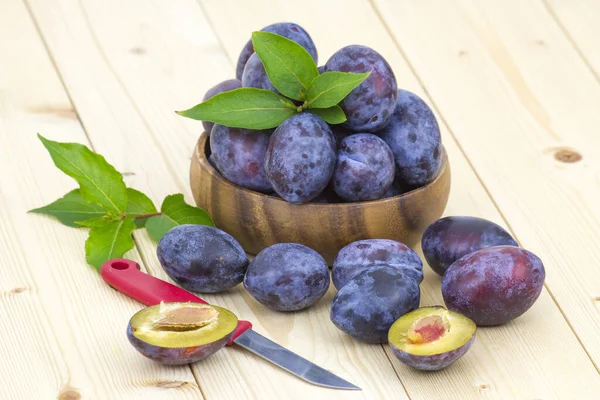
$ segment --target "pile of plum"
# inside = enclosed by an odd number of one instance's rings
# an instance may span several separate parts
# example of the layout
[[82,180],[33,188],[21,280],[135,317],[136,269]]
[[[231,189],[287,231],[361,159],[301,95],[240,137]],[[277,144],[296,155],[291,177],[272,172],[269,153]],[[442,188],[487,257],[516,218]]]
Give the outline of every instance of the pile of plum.
[[[370,76],[356,88],[339,104],[348,119],[341,125],[329,125],[319,117],[308,112],[293,115],[274,130],[253,130],[229,127],[204,121],[204,129],[210,133],[210,162],[227,180],[248,189],[278,196],[292,203],[322,202],[327,203],[366,201],[395,196],[431,182],[439,172],[442,160],[442,148],[439,128],[433,112],[418,96],[405,90],[398,90],[396,79],[388,62],[372,48],[352,44],[339,50],[320,68],[319,72],[334,71],[361,73],[370,72]],[[220,93],[243,87],[250,87],[278,91],[269,80],[262,63],[249,41],[240,54],[236,72],[237,78],[221,82],[207,92],[204,101]],[[304,28],[292,23],[278,23],[266,27],[262,30],[284,36],[303,46],[317,63],[317,51],[314,43]]]
[[331,280],[338,291],[331,304],[330,317],[335,326],[356,339],[369,343],[388,343],[401,361],[418,369],[435,370],[443,368],[464,355],[473,342],[476,326],[500,325],[517,318],[530,308],[541,293],[545,277],[544,266],[538,257],[518,245],[508,232],[490,221],[471,217],[445,217],[429,226],[422,239],[422,249],[428,263],[435,272],[443,276],[442,293],[446,307],[420,307],[420,284],[423,279],[423,263],[418,254],[400,242],[384,239],[369,239],[350,243],[337,254],[330,274],[327,263],[317,252],[301,244],[281,243],[265,248],[251,262],[238,242],[228,234],[216,228],[198,225],[181,225],[167,232],[158,244],[158,257],[166,273],[177,283],[190,291],[212,293],[224,291],[242,283],[249,294],[260,303],[275,311],[300,311],[317,303],[329,289]]

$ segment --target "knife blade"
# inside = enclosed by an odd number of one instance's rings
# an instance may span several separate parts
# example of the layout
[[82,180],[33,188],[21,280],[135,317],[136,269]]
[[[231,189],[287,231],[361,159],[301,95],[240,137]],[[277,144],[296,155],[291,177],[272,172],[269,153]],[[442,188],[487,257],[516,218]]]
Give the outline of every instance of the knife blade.
[[[354,390],[361,390],[360,388],[277,344],[261,335],[252,329],[252,325],[249,321],[240,320],[232,338],[228,345],[236,344],[243,348],[248,350],[300,378],[312,384],[335,389]],[[196,302],[208,304],[204,300],[179,287],[142,272],[137,262],[126,259],[112,259],[103,264],[100,271],[102,278],[112,287],[128,296],[149,306],[158,304],[162,302]]]

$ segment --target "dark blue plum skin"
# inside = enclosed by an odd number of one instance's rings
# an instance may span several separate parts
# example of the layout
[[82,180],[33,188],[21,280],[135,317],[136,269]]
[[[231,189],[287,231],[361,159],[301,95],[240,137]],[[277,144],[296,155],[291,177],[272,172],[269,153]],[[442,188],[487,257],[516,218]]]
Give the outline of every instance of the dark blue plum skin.
[[230,235],[216,228],[200,225],[187,224],[178,226],[168,231],[160,240],[157,247],[158,258],[167,275],[180,286],[190,291],[205,293],[215,293],[229,289],[241,283],[249,262],[246,254],[240,244]]
[[375,132],[383,128],[392,116],[397,100],[397,84],[395,76],[390,66],[384,58],[374,50],[368,47],[357,45],[350,45],[339,50],[326,62],[325,67],[327,71],[337,71],[359,73],[365,73],[371,71],[371,75],[349,94],[340,104],[348,119],[343,125],[356,132]]
[[418,282],[402,271],[390,266],[375,266],[360,273],[347,282],[339,291],[334,298],[330,312],[331,321],[341,330],[355,338],[368,343],[386,343],[388,339],[388,331],[392,324],[401,316],[419,307],[420,293]]
[[319,74],[324,74],[322,73],[326,72],[326,68],[323,64],[322,66],[319,66],[318,69]]
[[217,165],[215,161],[215,159],[214,155],[211,154],[208,159],[208,161],[213,168],[218,172],[220,172]]
[[464,216],[450,216],[438,220],[431,224],[424,232],[421,243],[424,256],[428,264],[438,275],[443,276],[447,269],[457,260],[466,255],[483,248],[503,245],[518,246],[518,244],[507,231],[493,222],[480,218]]
[[264,249],[256,256],[249,266],[244,279],[244,287],[257,301],[270,308],[277,311],[295,311],[307,308],[317,302],[328,290],[330,283],[329,269],[324,259],[315,251],[303,245],[292,243],[279,243]]
[[463,314],[472,320],[479,326],[492,326],[506,323],[522,315],[533,305],[541,293],[545,277],[545,270],[542,262],[536,255],[522,248],[510,246],[496,246],[482,249],[469,254],[459,259],[449,267],[442,281],[442,292],[445,303],[448,309]]
[[404,90],[399,90],[397,103],[389,123],[378,134],[390,147],[394,155],[396,166],[396,182],[401,186],[419,187],[432,182],[439,172],[442,160],[442,148],[439,127],[435,116],[427,104],[415,94]]
[[445,368],[463,356],[469,349],[475,340],[475,335],[467,342],[467,343],[460,347],[451,351],[434,355],[427,356],[410,354],[399,349],[390,343],[390,346],[395,356],[402,362],[407,365],[420,370],[431,371],[436,371]]
[[342,140],[338,147],[338,154],[336,168],[332,179],[335,192],[344,200],[350,202],[374,200],[381,198],[392,184],[394,180],[395,168],[393,155],[388,145],[376,135],[364,133],[349,136]]
[[235,331],[222,338],[217,341],[194,347],[168,348],[158,346],[147,343],[134,336],[130,323],[127,329],[127,336],[130,343],[144,356],[156,362],[167,365],[184,365],[193,363],[204,359],[213,354],[225,346],[229,342]]
[[210,147],[217,169],[227,180],[245,188],[265,193],[272,192],[272,187],[266,177],[264,166],[265,155],[269,142],[271,130],[253,130],[227,127],[216,123],[211,134]]
[[311,200],[311,203],[334,204],[341,203],[345,202],[334,192],[330,185],[325,188],[325,190],[318,195],[318,196]]
[[[317,63],[318,59],[317,50],[315,45],[309,34],[299,25],[292,23],[276,23],[261,29],[261,31],[275,33],[294,41],[304,47]],[[241,51],[236,67],[236,75],[237,79],[241,80],[245,66],[248,60],[254,53],[254,50],[251,39],[249,40]]]
[[273,188],[280,196],[289,202],[297,204],[306,203],[318,196],[328,184],[334,172],[336,161],[336,143],[330,128],[321,118],[309,113],[300,113],[292,116],[283,122],[275,131],[271,137],[265,158],[265,169],[267,177]]
[[387,266],[392,267],[404,272],[406,275],[420,284],[423,279],[423,265],[421,259],[412,249],[400,242],[387,239],[368,239],[354,242],[341,249],[334,261],[332,271],[332,280],[335,287],[339,290],[352,278],[362,272],[374,266]]
[[406,192],[403,188],[396,184],[396,182],[393,182],[392,184],[384,194],[381,198],[384,199],[393,197],[398,196]]
[[[203,102],[220,93],[229,91],[237,89],[242,87],[242,82],[238,79],[230,79],[219,83],[211,88],[207,91],[203,98]],[[214,125],[213,122],[206,121],[202,121],[203,126],[206,132],[210,133]]]
[[345,138],[353,134],[353,132],[349,130],[340,124],[336,124],[334,125],[330,125],[330,127],[335,138],[337,143],[338,147]]
[[266,73],[264,66],[262,62],[255,52],[248,60],[244,69],[243,74],[241,79],[243,87],[259,88],[260,89],[270,90],[276,93],[279,93],[277,89],[273,86]]

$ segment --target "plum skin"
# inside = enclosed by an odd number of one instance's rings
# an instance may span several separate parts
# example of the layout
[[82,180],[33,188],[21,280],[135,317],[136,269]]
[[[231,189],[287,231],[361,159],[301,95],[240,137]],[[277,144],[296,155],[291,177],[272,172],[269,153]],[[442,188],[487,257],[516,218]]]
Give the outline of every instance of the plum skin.
[[339,145],[338,157],[335,171],[332,179],[335,192],[343,199],[347,201],[360,201],[375,200],[381,198],[393,183],[395,171],[394,157],[388,145],[381,139],[374,134],[353,134],[343,139]]
[[273,188],[280,196],[289,202],[297,204],[305,203],[317,197],[327,186],[334,172],[336,161],[336,143],[330,128],[322,119],[312,114],[303,112],[292,116],[284,121],[271,136],[265,157],[265,169],[267,177]]
[[147,343],[135,337],[130,323],[127,329],[127,336],[129,341],[133,346],[137,350],[146,357],[156,362],[167,365],[183,365],[193,363],[204,359],[213,354],[225,346],[229,341],[235,332],[235,330],[217,341],[198,346],[191,347],[171,348],[161,347]]
[[330,311],[330,319],[338,328],[356,339],[369,343],[386,343],[388,339],[388,331],[392,324],[401,316],[419,307],[420,293],[418,283],[404,272],[388,266],[375,266],[360,273],[347,282],[338,292],[334,298]]
[[406,90],[399,90],[396,104],[389,122],[378,134],[389,146],[393,153],[396,165],[396,182],[401,186],[420,187],[433,181],[441,168],[442,158],[442,152],[441,137],[438,124],[434,114],[427,104],[418,96]]
[[475,333],[467,343],[460,347],[450,351],[433,355],[416,355],[405,352],[399,349],[390,343],[390,347],[395,356],[402,362],[407,365],[420,370],[431,371],[436,371],[445,368],[463,356],[470,348],[475,340]]
[[442,276],[452,263],[464,256],[482,248],[504,245],[511,246],[518,246],[518,244],[507,231],[493,222],[480,218],[464,216],[449,216],[438,220],[431,224],[424,232],[421,243],[424,256],[428,264],[438,275]]
[[423,281],[423,274],[422,270],[423,266],[421,259],[415,252],[403,243],[387,239],[369,239],[353,242],[341,249],[334,260],[332,271],[332,280],[334,285],[339,291],[348,281],[361,272],[373,266],[380,265],[393,267],[404,272],[419,284]]
[[[204,102],[216,95],[220,93],[229,91],[237,89],[242,87],[241,79],[230,79],[219,83],[209,89],[206,93],[203,98],[203,102]],[[215,123],[208,121],[202,121],[203,126],[206,132],[210,133]]]
[[473,320],[478,326],[492,326],[506,323],[522,315],[535,303],[542,290],[545,277],[545,270],[542,262],[536,255],[522,248],[510,246],[496,246],[478,250],[459,259],[448,268],[442,280],[442,294],[448,309],[462,314]]
[[169,277],[183,288],[191,291],[203,293],[217,293],[231,288],[242,282],[249,261],[246,254],[240,244],[231,236],[225,232],[213,227],[201,225],[184,224],[173,228],[162,237],[157,246],[157,255],[162,266]]
[[228,180],[242,187],[261,192],[268,193],[272,191],[271,185],[267,179],[264,168],[265,153],[268,146],[271,132],[267,130],[253,130],[227,127],[222,125],[216,124],[212,130],[210,143],[211,155],[219,172]]
[[259,88],[260,89],[270,90],[276,93],[280,93],[274,86],[269,79],[262,62],[255,52],[248,60],[244,69],[241,80],[243,87]]
[[[296,42],[306,49],[317,64],[318,58],[317,49],[310,35],[300,26],[294,23],[276,23],[265,27],[260,31],[274,33],[285,37]],[[243,48],[238,59],[236,67],[236,76],[241,81],[244,68],[248,60],[254,53],[253,43],[250,39]]]
[[303,245],[294,243],[279,243],[266,248],[259,253],[250,264],[243,281],[245,289],[260,303],[276,311],[297,311],[309,307],[325,295],[330,285],[330,278],[328,266],[324,259],[315,251]]
[[343,126],[357,132],[374,132],[383,128],[391,117],[395,107],[398,93],[396,79],[391,67],[381,55],[369,47],[357,45],[351,45],[343,48],[334,53],[325,65],[325,71],[335,71],[359,73],[371,72],[370,76],[366,79],[345,98],[341,101],[340,106],[346,115],[347,119]]

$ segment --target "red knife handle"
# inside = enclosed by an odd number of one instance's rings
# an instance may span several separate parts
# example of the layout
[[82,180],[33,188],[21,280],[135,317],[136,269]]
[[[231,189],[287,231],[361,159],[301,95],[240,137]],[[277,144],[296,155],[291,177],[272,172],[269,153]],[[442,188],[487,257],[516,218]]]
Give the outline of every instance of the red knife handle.
[[[148,306],[159,304],[161,301],[168,302],[195,302],[208,304],[206,301],[177,286],[147,274],[141,271],[138,263],[134,261],[126,259],[113,259],[104,263],[101,268],[100,273],[105,282],[117,290],[130,297]],[[252,324],[248,321],[240,320],[236,329],[228,344],[229,345],[233,344],[233,340],[248,330],[252,328]]]

